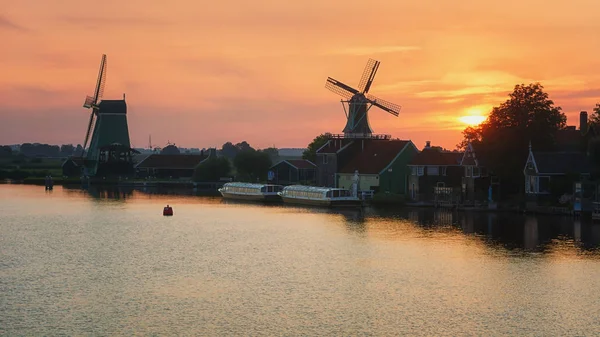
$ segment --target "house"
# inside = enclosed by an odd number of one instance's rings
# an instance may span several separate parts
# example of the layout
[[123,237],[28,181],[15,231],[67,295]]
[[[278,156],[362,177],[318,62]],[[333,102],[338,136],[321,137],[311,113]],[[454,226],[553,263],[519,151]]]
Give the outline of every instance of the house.
[[591,165],[586,153],[577,151],[535,152],[530,145],[529,154],[523,171],[525,179],[525,193],[528,195],[542,197],[537,199],[543,199],[556,198],[563,194],[573,194],[573,184],[591,175]]
[[317,165],[308,160],[298,159],[290,159],[286,160],[283,160],[270,167],[270,170],[273,174],[271,182],[282,185],[297,184],[313,185],[316,184],[316,179]]
[[348,152],[343,150],[346,149],[357,140],[351,139],[339,138],[331,137],[321,148],[317,149],[316,154],[317,176],[317,186],[333,187],[337,187],[337,182],[336,175],[338,171],[350,158]]
[[570,126],[563,130],[558,131],[556,137],[556,149],[552,151],[535,151],[530,144],[528,156],[523,171],[526,197],[529,202],[540,202],[557,203],[562,195],[574,195],[576,186],[581,189],[581,183],[589,179],[593,170],[593,166],[588,155],[587,146],[591,138],[595,136],[595,129],[587,127],[587,112],[583,110],[580,114],[580,129],[576,130],[574,126]]
[[[432,147],[428,140],[422,151],[417,154],[408,165],[411,171],[408,181],[409,185],[408,189],[410,200],[429,202],[443,199],[447,201],[453,200],[461,198],[463,181],[466,170],[472,172],[477,163],[469,156],[465,157],[465,153],[445,151],[438,147]],[[468,166],[462,166],[463,161]]]
[[461,165],[464,169],[461,188],[461,197],[463,202],[473,202],[482,201],[491,198],[491,190],[494,184],[492,178],[489,174],[487,169],[478,158],[471,143],[468,143],[461,160]]
[[62,173],[64,177],[79,177],[83,174],[84,166],[84,159],[81,157],[70,157],[64,161],[61,167],[62,169]]
[[351,189],[354,180],[355,172],[358,172],[359,180],[358,191],[369,191],[400,194],[407,194],[407,177],[409,173],[407,165],[418,152],[418,150],[410,140],[368,139],[360,140],[356,140],[342,149],[343,163],[336,174],[336,178],[337,186],[342,188]]
[[203,153],[199,154],[152,154],[141,161],[135,166],[136,172],[139,177],[173,178],[185,178],[190,179],[193,175],[195,170],[200,164],[211,156],[216,156],[216,149],[210,149],[208,155]]

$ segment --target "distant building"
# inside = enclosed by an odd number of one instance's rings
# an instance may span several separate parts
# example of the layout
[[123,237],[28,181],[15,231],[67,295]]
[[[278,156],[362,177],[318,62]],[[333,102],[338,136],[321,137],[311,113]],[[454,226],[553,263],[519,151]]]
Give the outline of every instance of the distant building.
[[485,169],[478,160],[472,146],[469,144],[465,152],[447,151],[434,146],[428,141],[420,153],[414,157],[409,165],[411,172],[408,180],[409,184],[409,198],[414,201],[425,202],[445,202],[460,203],[482,201],[486,199],[489,186],[489,178]]
[[291,159],[289,160],[283,160],[273,165],[270,169],[273,173],[272,183],[284,185],[297,184],[312,185],[316,184],[316,177],[317,165],[308,160],[297,160]]
[[212,155],[216,155],[215,149],[211,149],[208,154],[165,154],[154,154],[150,155],[138,163],[135,167],[137,176],[142,177],[169,178],[188,179],[193,177],[195,169],[204,161]]

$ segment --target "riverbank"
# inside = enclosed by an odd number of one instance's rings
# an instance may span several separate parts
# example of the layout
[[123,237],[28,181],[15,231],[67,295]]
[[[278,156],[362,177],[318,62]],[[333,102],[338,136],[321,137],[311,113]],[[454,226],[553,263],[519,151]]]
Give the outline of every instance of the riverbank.
[[[580,212],[576,213],[566,207],[518,205],[513,202],[498,203],[464,204],[438,204],[431,202],[415,202],[407,201],[404,195],[386,194],[375,194],[372,199],[366,201],[366,205],[382,209],[415,208],[431,208],[470,212],[501,213],[540,214],[563,216],[591,218],[591,212]],[[86,183],[79,178],[53,178],[54,185],[60,185],[70,188],[88,188],[92,186],[100,190],[110,188],[122,188],[147,192],[187,195],[209,195],[220,196],[218,190],[225,182],[208,182],[204,183],[185,180],[105,180]],[[8,184],[45,185],[45,178],[28,178],[21,181],[3,181]]]

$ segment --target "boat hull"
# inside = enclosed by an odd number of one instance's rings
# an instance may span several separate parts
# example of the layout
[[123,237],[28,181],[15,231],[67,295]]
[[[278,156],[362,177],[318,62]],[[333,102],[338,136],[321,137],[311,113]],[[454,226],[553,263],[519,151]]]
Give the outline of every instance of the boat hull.
[[230,193],[219,191],[224,199],[239,200],[249,201],[264,202],[280,202],[282,198],[278,195],[260,195],[244,194]]
[[326,199],[322,200],[306,199],[296,198],[282,197],[284,203],[310,206],[327,207],[335,208],[339,207],[348,208],[358,208],[362,206],[362,202],[359,200],[332,200]]

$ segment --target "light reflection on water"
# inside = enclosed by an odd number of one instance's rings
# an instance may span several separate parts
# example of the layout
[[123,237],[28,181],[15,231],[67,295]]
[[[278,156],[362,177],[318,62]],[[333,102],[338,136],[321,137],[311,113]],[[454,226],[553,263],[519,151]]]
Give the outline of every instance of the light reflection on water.
[[[48,193],[38,186],[0,185],[0,335],[108,335],[112,334],[235,335],[594,335],[599,329],[600,306],[597,291],[600,281],[600,226],[561,217],[535,217],[511,214],[459,213],[421,209],[338,211],[273,205],[267,206],[223,201],[215,197],[167,195],[121,189],[83,191],[58,187]],[[162,207],[168,203],[174,207],[174,217],[161,217]]]

